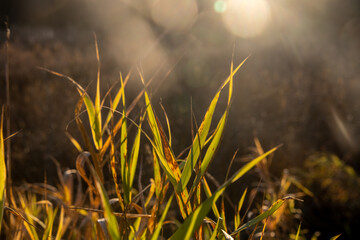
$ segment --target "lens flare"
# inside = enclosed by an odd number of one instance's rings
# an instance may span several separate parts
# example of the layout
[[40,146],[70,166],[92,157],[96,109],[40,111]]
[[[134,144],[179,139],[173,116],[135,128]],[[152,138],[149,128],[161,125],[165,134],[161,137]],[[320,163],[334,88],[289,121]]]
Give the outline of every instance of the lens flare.
[[270,8],[268,2],[265,0],[229,0],[227,3],[227,8],[223,15],[223,20],[225,25],[230,32],[235,35],[244,38],[251,38],[260,35],[264,30],[267,24],[270,19]]
[[176,30],[180,31],[188,29],[192,26],[196,19],[198,12],[198,8],[197,4],[195,0],[184,0],[180,1],[176,0],[158,0],[153,2],[151,6],[151,16],[154,21],[161,26],[167,29]]
[[226,11],[227,7],[227,5],[225,1],[221,0],[217,0],[214,4],[214,10],[218,13],[222,13]]

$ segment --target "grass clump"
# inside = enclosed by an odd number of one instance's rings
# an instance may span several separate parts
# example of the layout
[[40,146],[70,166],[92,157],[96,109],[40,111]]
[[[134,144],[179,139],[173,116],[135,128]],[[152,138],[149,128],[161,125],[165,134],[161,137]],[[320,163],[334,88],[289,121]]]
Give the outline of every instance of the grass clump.
[[[79,153],[76,162],[76,170],[61,171],[58,163],[54,160],[58,170],[59,186],[48,185],[46,181],[42,184],[28,184],[17,188],[16,192],[7,197],[7,209],[9,213],[3,224],[3,234],[12,239],[160,239],[164,237],[174,240],[179,239],[239,239],[242,231],[252,229],[252,235],[261,225],[260,238],[266,238],[266,228],[269,219],[278,213],[283,214],[282,208],[286,202],[293,201],[295,197],[287,194],[288,184],[277,194],[269,195],[268,199],[271,203],[267,209],[259,211],[258,215],[246,222],[244,217],[240,215],[247,193],[246,189],[236,205],[233,224],[226,221],[224,202],[224,197],[220,208],[217,203],[228,187],[253,168],[262,166],[262,161],[276,151],[277,147],[265,152],[259,150],[259,156],[245,164],[216,189],[210,190],[207,171],[220,144],[228,117],[233,94],[233,78],[245,60],[234,69],[232,63],[229,77],[224,81],[212,100],[203,119],[198,128],[185,158],[181,159],[175,155],[172,149],[172,140],[170,124],[166,116],[167,132],[155,113],[145,81],[140,73],[144,88],[128,107],[125,101],[125,87],[130,75],[120,79],[121,85],[112,98],[109,91],[101,100],[100,91],[100,63],[97,78],[95,99],[91,98],[88,92],[73,79],[57,72],[46,70],[58,76],[66,78],[74,84],[80,97],[75,109],[75,120],[82,137],[82,144],[69,133],[69,138]],[[139,163],[141,145],[145,139],[151,147],[153,174],[145,188],[134,188],[134,182]],[[228,89],[226,108],[218,122],[214,123],[213,115],[221,93],[226,89]],[[145,110],[139,113],[137,121],[130,119],[129,115],[142,97],[145,104]],[[5,173],[3,139],[1,133],[0,158],[1,174]],[[4,197],[5,175],[0,175],[0,194]],[[104,187],[110,184],[114,190],[113,194]],[[145,123],[149,127],[150,133],[145,132]],[[5,208],[1,198],[1,211]],[[83,112],[87,112],[87,118],[82,117]],[[135,133],[130,131],[130,127],[135,127]],[[210,131],[212,125],[216,126],[214,131]],[[96,47],[97,58],[99,62],[99,55]],[[177,213],[182,220],[176,218]],[[299,228],[296,238],[299,236]],[[109,105],[105,106],[107,100]]]

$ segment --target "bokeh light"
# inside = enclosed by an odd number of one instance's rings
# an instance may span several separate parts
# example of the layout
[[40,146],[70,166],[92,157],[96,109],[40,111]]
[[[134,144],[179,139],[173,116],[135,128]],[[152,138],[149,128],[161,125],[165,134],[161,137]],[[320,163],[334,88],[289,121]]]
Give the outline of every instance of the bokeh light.
[[175,30],[180,31],[188,29],[192,26],[196,19],[198,12],[198,8],[197,4],[195,0],[184,0],[180,1],[176,0],[154,0],[151,5],[151,16],[154,21],[159,25],[167,29]]
[[219,13],[222,13],[226,11],[227,7],[227,5],[225,1],[223,0],[217,0],[214,4],[214,10]]
[[244,38],[249,38],[257,36],[263,32],[270,19],[270,8],[268,2],[265,0],[229,0],[227,3],[227,7],[225,12],[223,14],[223,19],[224,23],[229,31],[235,35]]

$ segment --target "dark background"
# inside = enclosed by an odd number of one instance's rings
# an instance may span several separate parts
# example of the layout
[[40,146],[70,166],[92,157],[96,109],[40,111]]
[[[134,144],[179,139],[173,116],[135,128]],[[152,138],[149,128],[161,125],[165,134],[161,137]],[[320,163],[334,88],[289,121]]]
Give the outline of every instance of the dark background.
[[[131,101],[142,88],[137,72],[140,67],[148,81],[157,71],[156,77],[150,87],[155,105],[161,100],[169,117],[172,127],[174,149],[177,154],[191,143],[190,109],[191,105],[199,122],[210,101],[223,80],[229,73],[231,58],[233,51],[235,65],[251,54],[251,56],[236,76],[234,97],[226,130],[221,147],[210,171],[222,182],[234,151],[239,147],[239,153],[233,169],[242,166],[240,159],[249,155],[255,136],[259,138],[265,150],[280,144],[284,144],[276,154],[271,168],[274,178],[280,178],[284,169],[303,169],[305,160],[317,152],[336,154],[346,164],[354,168],[357,174],[360,170],[359,148],[360,130],[360,5],[358,1],[329,0],[277,1],[269,2],[270,15],[268,23],[262,32],[256,36],[246,38],[232,33],[223,22],[223,14],[214,10],[215,1],[183,1],[190,4],[173,12],[173,5],[156,5],[154,1],[93,1],[89,0],[19,1],[0,1],[1,46],[5,41],[5,22],[8,18],[11,34],[9,54],[12,132],[22,129],[12,140],[13,179],[17,183],[43,181],[45,171],[50,177],[55,171],[49,156],[53,156],[66,168],[74,168],[77,153],[65,135],[65,127],[76,137],[78,133],[73,118],[75,105],[78,99],[77,91],[70,83],[36,68],[45,67],[70,76],[91,91],[95,85],[97,66],[93,33],[98,37],[101,62],[102,92],[105,93],[114,82],[118,81],[120,71],[124,76],[132,69],[133,73],[127,88],[127,102]],[[352,239],[358,221],[355,217],[359,210],[349,203],[357,200],[349,198],[345,203],[324,204],[332,201],[324,199],[323,204],[317,205],[310,199],[304,212],[304,220],[312,231],[320,230],[324,236],[332,236],[341,232],[345,238]],[[4,67],[0,67],[1,105],[5,99]],[[335,180],[350,193],[359,191],[358,185],[342,186],[346,180]],[[160,7],[167,8],[164,23],[157,19]],[[2,46],[0,58],[0,66],[5,66],[5,52]],[[218,118],[225,105],[224,100],[218,108]],[[238,198],[236,186],[230,194]],[[171,68],[171,74],[162,79]]]

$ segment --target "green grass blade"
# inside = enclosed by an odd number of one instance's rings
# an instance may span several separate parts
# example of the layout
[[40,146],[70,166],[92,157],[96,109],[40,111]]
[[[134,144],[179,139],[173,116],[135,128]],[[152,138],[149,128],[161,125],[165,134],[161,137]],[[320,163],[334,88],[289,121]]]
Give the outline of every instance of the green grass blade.
[[[127,137],[128,139],[127,124],[127,118],[124,118],[122,122],[121,131],[121,138],[120,155],[121,171],[121,175],[124,192],[124,200],[126,205],[130,203],[131,191],[131,189],[129,185],[130,165],[128,159],[128,144]],[[124,85],[122,77],[121,80],[121,88],[123,92],[122,95],[123,112],[123,116],[126,116],[126,105],[125,100]]]
[[[180,172],[179,167],[174,165],[170,166],[167,161],[168,160],[164,154],[163,144],[167,141],[163,141],[161,136],[158,122],[155,115],[146,89],[145,88],[144,95],[146,107],[147,119],[151,130],[153,134],[153,140],[152,142],[149,138],[151,145],[152,145],[155,152],[160,163],[160,165],[165,172],[170,181],[177,190],[177,185],[180,179],[181,178],[179,177],[178,181],[175,174],[179,173],[177,174],[180,176]],[[144,80],[140,72],[140,77],[145,87],[145,85]],[[172,172],[174,168],[177,172]]]
[[79,92],[82,98],[86,108],[88,114],[89,122],[93,139],[94,144],[97,150],[101,149],[102,144],[101,127],[98,116],[102,114],[100,112],[94,105],[94,104],[87,93],[86,92],[82,92],[78,89]]
[[[127,156],[127,122],[125,117],[122,122],[121,133],[120,132],[121,138],[120,136],[121,141],[120,150],[120,159],[121,173],[121,177],[124,190],[124,199],[126,204],[130,203],[129,202],[129,192],[127,178],[128,169]],[[126,111],[123,111],[123,115],[125,112]]]
[[98,147],[97,150],[101,149],[102,145],[102,125],[101,112],[100,93],[100,61],[98,45],[96,37],[96,36],[94,33],[95,46],[97,62],[98,62],[97,78],[95,102],[95,124],[96,128],[95,129],[96,139]]
[[[204,192],[205,192],[207,198],[210,198],[212,195],[210,188],[206,180],[206,178],[203,178],[202,180]],[[220,214],[218,209],[216,205],[217,204],[213,204],[212,209],[215,216],[215,217],[219,219],[220,218]]]
[[[98,150],[101,149],[102,141],[101,122],[101,118],[100,109],[98,109],[98,114],[96,114],[97,112],[95,107],[100,105],[101,104],[97,104],[95,100],[95,105],[94,107],[94,104],[87,93],[85,89],[73,79],[70,77],[60,73],[44,68],[40,67],[40,69],[41,69],[57,76],[68,79],[69,81],[77,87],[77,91],[78,91],[86,107],[88,113],[89,121],[93,138],[95,146]],[[100,98],[100,93],[96,95]]]
[[151,105],[147,92],[146,91],[144,92],[146,107],[147,117],[151,130],[153,134],[154,140],[152,144],[161,166],[165,172],[169,179],[171,183],[175,186],[177,186],[177,182],[173,173],[164,156],[164,152],[163,152],[161,139],[160,134],[157,123],[156,118]]
[[169,238],[172,240],[177,239],[175,240],[189,239],[191,238],[202,222],[205,217],[218,199],[229,185],[233,183],[237,180],[264,158],[276,150],[278,148],[275,148],[262,155],[248,163],[242,168],[229,178],[223,185],[219,187],[217,191],[203,202],[195,211],[193,211],[185,221],[174,234]]
[[107,229],[109,234],[113,240],[117,240],[120,239],[120,235],[118,225],[118,223],[115,216],[112,211],[106,191],[103,185],[100,180],[100,179],[92,165],[91,165],[89,161],[88,162],[89,167],[95,180],[95,184],[100,196],[103,208],[104,208],[104,216],[106,220],[107,224]]
[[49,207],[47,213],[46,226],[42,239],[45,240],[52,238],[52,233],[53,225],[58,209],[56,208],[54,212],[52,208],[53,207]]
[[225,190],[226,186],[223,185],[223,186],[216,191],[211,197],[207,199],[193,212],[192,212],[186,220],[170,238],[170,240],[179,240],[190,239],[194,234],[196,230],[197,230],[212,207],[212,206]]
[[[103,126],[103,130],[105,130],[106,129],[108,124],[113,116],[114,112],[116,109],[122,97],[123,89],[123,87],[121,87],[116,94],[114,99],[111,105],[111,109],[109,111],[106,119]],[[120,78],[122,78],[121,74],[120,73]]]
[[56,240],[61,240],[63,227],[64,219],[64,208],[62,205],[60,212],[60,216],[58,226],[57,233],[55,239]]
[[4,206],[5,202],[5,198],[6,180],[6,174],[5,155],[4,146],[3,127],[3,113],[1,114],[0,129],[0,232],[1,230],[1,225],[3,217]]
[[151,240],[155,240],[159,238],[158,237],[162,228],[163,223],[167,214],[173,199],[173,195],[174,196],[173,194],[168,201],[166,206],[160,219],[159,222],[158,222],[154,232],[153,233],[152,238],[151,236]]
[[200,166],[200,168],[197,174],[191,189],[190,191],[190,195],[191,195],[197,185],[198,184],[208,168],[209,165],[212,160],[219,145],[221,141],[222,134],[226,123],[228,112],[229,111],[226,111],[219,122],[219,123],[213,135],[213,138],[207,150],[204,158]]
[[193,142],[192,146],[186,159],[186,162],[182,172],[181,181],[180,179],[181,185],[181,190],[185,188],[187,184],[190,179],[193,169],[194,169],[200,155],[200,152],[203,147],[210,128],[212,119],[214,112],[216,106],[220,95],[220,92],[218,92],[213,99],[208,109],[200,126],[198,130],[198,132]]
[[243,193],[240,199],[237,207],[236,210],[234,218],[234,226],[236,230],[240,225],[241,220],[240,215],[240,211],[244,202],[247,191],[247,188],[246,188]]
[[249,57],[249,56],[243,60],[236,68],[235,70],[231,71],[231,73],[229,77],[225,80],[219,91],[225,87],[228,83],[228,82],[232,80],[233,77],[242,66],[247,60]]
[[[219,92],[225,87],[227,83],[229,83],[229,87],[228,100],[227,107],[217,126],[212,138],[210,145],[207,150],[204,158],[200,166],[199,172],[197,174],[191,189],[190,192],[190,196],[201,179],[207,170],[209,165],[214,157],[216,151],[221,141],[222,136],[224,128],[226,124],[229,112],[230,105],[232,96],[233,86],[233,77],[235,73],[233,70],[233,63],[231,63],[230,74],[230,75],[223,85]],[[243,64],[246,59],[236,68],[238,69]]]
[[130,169],[129,174],[129,178],[128,183],[129,181],[129,186],[130,190],[131,190],[133,183],[133,182],[135,175],[137,164],[138,159],[139,155],[140,143],[141,137],[142,123],[145,116],[145,113],[141,118],[139,123],[137,135],[136,135],[132,149],[129,161],[129,167]]
[[[149,124],[153,134],[154,139],[154,143],[157,147],[161,148],[161,139],[159,130],[157,124],[155,116],[147,91],[144,92],[144,93],[146,108],[148,119]],[[162,153],[162,152],[163,151],[159,152]]]
[[153,165],[154,175],[155,189],[155,193],[157,200],[160,196],[163,185],[162,179],[161,178],[160,165],[159,160],[156,153],[154,147],[152,152],[153,156]]
[[[157,125],[161,138],[162,148],[167,165],[170,167],[171,171],[175,178],[175,181],[172,182],[175,190],[179,189],[178,186],[180,180],[181,174],[180,169],[172,151],[167,140],[163,129],[157,117],[155,115]],[[181,214],[185,220],[186,217],[192,210],[190,203],[188,201],[189,196],[186,188],[182,191],[176,192],[176,199],[178,203],[180,210]]]
[[220,228],[223,224],[223,220],[222,218],[218,218],[218,220],[211,236],[209,240],[216,240],[218,235],[220,232]]
[[252,168],[263,159],[269,155],[271,154],[279,148],[277,147],[275,147],[262,155],[254,159],[248,163],[243,167],[236,172],[227,182],[229,184],[230,184],[236,181]]
[[276,201],[268,210],[254,218],[237,229],[232,233],[230,234],[233,236],[245,229],[256,224],[270,216],[283,205],[283,203],[288,199],[284,198]]
[[199,158],[201,149],[203,148],[206,142],[206,138],[208,134],[211,124],[212,119],[214,112],[216,106],[221,92],[224,87],[229,83],[228,107],[231,101],[233,88],[233,77],[240,68],[245,62],[247,58],[241,62],[233,72],[233,61],[231,64],[231,71],[229,76],[222,85],[213,99],[208,109],[200,126],[197,134],[193,142],[192,146],[186,159],[186,162],[182,174],[180,184],[179,186],[183,189],[185,188],[187,184],[190,179],[192,172]]

